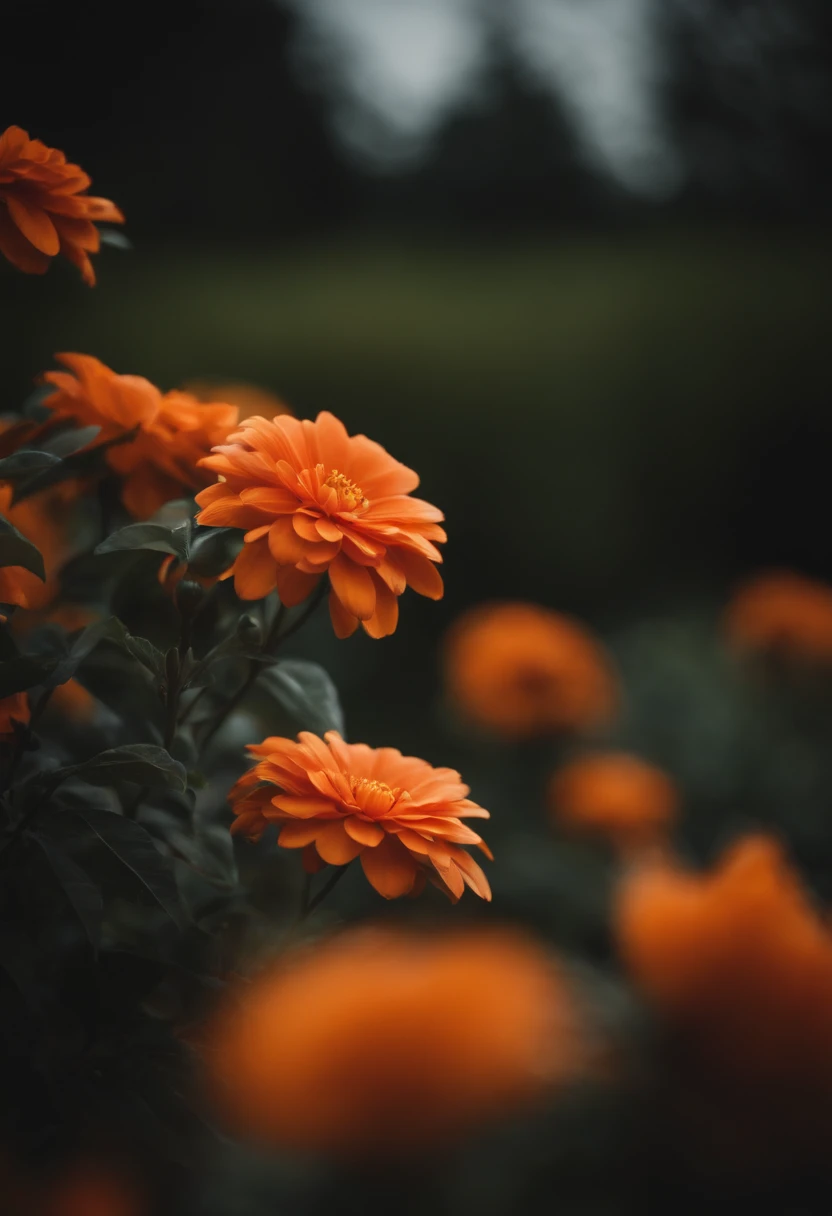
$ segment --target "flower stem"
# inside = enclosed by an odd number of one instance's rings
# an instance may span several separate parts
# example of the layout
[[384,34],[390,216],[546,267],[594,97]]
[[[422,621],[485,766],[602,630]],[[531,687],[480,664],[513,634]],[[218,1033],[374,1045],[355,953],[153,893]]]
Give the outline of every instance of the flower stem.
[[302,915],[301,919],[307,919],[329,894],[337,884],[346,872],[351,862],[346,865],[337,867],[329,879],[319,891],[315,897],[306,903],[305,910]]
[[[326,589],[326,581],[322,578],[300,614],[286,628],[282,629],[287,610],[281,602],[276,614],[274,621],[261,649],[263,655],[273,655],[278,646],[300,629],[314,612],[321,600]],[[220,710],[201,741],[201,746],[203,750],[247,694],[260,673],[261,665],[255,660],[251,664],[246,678],[224,707]]]

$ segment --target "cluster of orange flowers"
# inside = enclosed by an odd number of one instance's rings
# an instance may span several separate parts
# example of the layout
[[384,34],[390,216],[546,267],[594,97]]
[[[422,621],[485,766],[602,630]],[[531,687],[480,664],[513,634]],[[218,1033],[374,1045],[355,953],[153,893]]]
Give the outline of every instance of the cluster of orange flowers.
[[204,1053],[218,1102],[234,1127],[273,1147],[375,1159],[378,1154],[411,1155],[457,1141],[462,1134],[492,1118],[503,1117],[535,1101],[585,1068],[587,1049],[571,987],[555,961],[531,941],[509,931],[465,931],[441,937],[392,930],[367,929],[348,932],[315,949],[288,956],[236,995],[205,1044]]
[[117,374],[93,356],[67,353],[56,356],[68,370],[47,372],[42,379],[56,389],[43,402],[57,420],[100,428],[94,445],[121,441],[106,449],[106,462],[122,479],[122,502],[135,519],[146,519],[167,502],[203,485],[211,478],[200,472],[199,461],[215,443],[221,442],[237,422],[237,407],[224,403],[202,403],[185,392],[175,390],[164,394],[144,377]]

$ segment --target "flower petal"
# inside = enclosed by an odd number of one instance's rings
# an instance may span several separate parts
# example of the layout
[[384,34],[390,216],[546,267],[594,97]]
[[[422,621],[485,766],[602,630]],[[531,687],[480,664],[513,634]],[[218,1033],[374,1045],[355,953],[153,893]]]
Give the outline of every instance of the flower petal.
[[277,568],[269,550],[266,540],[262,539],[251,544],[246,544],[236,559],[234,565],[234,584],[237,595],[244,600],[253,600],[260,599],[269,594],[277,585]]
[[376,606],[376,587],[367,570],[362,566],[358,566],[340,553],[329,566],[329,571],[333,592],[348,613],[362,620],[369,620],[374,614]]
[[356,816],[351,816],[344,821],[344,826],[348,835],[363,846],[372,848],[377,846],[384,839],[385,831],[377,824],[369,822]]
[[368,881],[386,899],[396,898],[407,894],[412,888],[416,879],[417,865],[403,845],[392,837],[387,836],[376,848],[364,850],[361,854],[361,864]]
[[341,866],[347,864],[362,852],[363,845],[351,837],[346,832],[343,820],[338,820],[321,826],[317,834],[315,842],[316,849],[321,858],[330,864]]

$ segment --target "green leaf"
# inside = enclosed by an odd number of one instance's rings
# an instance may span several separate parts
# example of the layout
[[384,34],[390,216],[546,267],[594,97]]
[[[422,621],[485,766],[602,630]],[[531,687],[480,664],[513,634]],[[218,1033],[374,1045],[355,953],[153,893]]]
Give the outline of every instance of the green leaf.
[[233,563],[243,545],[243,531],[233,528],[207,528],[197,528],[192,542],[189,563],[189,570],[201,578],[216,577],[225,572]]
[[77,777],[93,785],[110,785],[123,781],[128,781],[154,789],[164,789],[182,792],[187,788],[186,776],[184,766],[172,758],[164,748],[149,744],[129,744],[104,751],[82,763],[60,771],[69,776]]
[[45,570],[42,556],[34,544],[25,537],[4,517],[0,516],[0,566],[20,566],[34,574],[43,581],[45,577]]
[[164,654],[148,640],[130,634],[119,618],[113,617],[108,620],[104,637],[134,658],[156,677],[160,676],[164,673],[165,661]]
[[344,735],[344,717],[336,687],[325,669],[316,663],[303,660],[283,660],[265,672],[261,678],[264,685],[299,728],[309,730],[320,735],[331,729]]
[[47,687],[55,687],[66,682],[74,676],[78,668],[83,661],[101,641],[111,636],[117,618],[113,617],[96,622],[83,629],[72,645],[67,655],[60,660],[46,683]]
[[11,481],[41,473],[50,468],[60,463],[60,457],[46,451],[28,450],[21,450],[0,460],[0,480]]
[[188,561],[188,528],[185,524],[171,529],[160,524],[150,523],[139,523],[127,526],[114,533],[98,545],[94,551],[96,555],[125,550],[150,550],[173,555],[181,561]]
[[51,833],[60,835],[77,848],[79,841],[79,823],[85,825],[81,839],[88,838],[90,833],[102,845],[127,869],[175,923],[181,927],[184,920],[175,881],[172,873],[147,831],[137,823],[113,812],[87,808],[53,814],[45,821]]
[[0,698],[4,698],[47,682],[56,667],[57,659],[50,657],[38,657],[27,655],[20,655],[0,663]]
[[82,450],[95,440],[100,433],[102,427],[95,425],[82,428],[75,428],[65,429],[49,437],[44,443],[44,448],[50,453],[61,459],[71,456]]
[[101,892],[84,871],[69,855],[59,843],[40,831],[27,833],[28,838],[40,847],[53,873],[84,930],[95,952],[97,953],[103,916],[103,902]]

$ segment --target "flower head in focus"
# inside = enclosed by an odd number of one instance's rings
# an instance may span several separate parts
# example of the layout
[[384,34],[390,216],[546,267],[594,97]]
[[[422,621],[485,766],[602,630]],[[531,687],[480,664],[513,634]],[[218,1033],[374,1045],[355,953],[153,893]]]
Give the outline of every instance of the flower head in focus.
[[611,717],[618,695],[610,659],[590,633],[577,622],[535,604],[507,602],[481,605],[470,610],[455,622],[448,634],[445,649],[445,679],[450,698],[471,721],[500,736],[508,738],[538,737],[561,731],[598,726]]
[[19,692],[4,698],[0,699],[0,740],[13,738],[16,730],[16,724],[24,725],[29,722],[31,715],[31,710],[26,692]]
[[270,391],[255,384],[217,379],[191,381],[183,386],[183,391],[193,396],[201,402],[224,401],[237,407],[239,422],[255,416],[270,419],[286,414],[291,415],[293,412],[285,402]]
[[17,268],[28,273],[43,274],[54,256],[61,254],[78,267],[86,284],[95,285],[95,274],[89,255],[99,250],[101,238],[95,222],[124,223],[124,216],[111,200],[86,195],[91,180],[77,165],[67,162],[64,153],[33,139],[21,127],[9,126],[0,137],[0,251]]
[[409,1155],[456,1142],[473,1128],[491,1119],[511,1116],[581,1070],[583,1051],[581,1026],[572,993],[555,960],[533,942],[516,933],[501,930],[458,932],[445,937],[363,928],[286,959],[239,992],[208,1038],[205,1058],[218,1102],[232,1125],[267,1145],[298,1151],[348,1156]]
[[329,731],[324,739],[303,731],[296,741],[275,737],[248,748],[260,761],[237,781],[229,796],[236,817],[231,830],[257,840],[271,822],[280,826],[279,844],[285,848],[308,849],[324,862],[341,867],[359,856],[367,880],[386,899],[418,892],[427,878],[456,902],[466,885],[484,900],[492,897],[484,872],[463,846],[476,845],[489,859],[492,855],[479,835],[461,821],[467,818],[489,818],[489,813],[468,798],[469,789],[454,770],[434,768],[425,761],[389,748],[373,749],[364,744],[346,744],[337,732]]
[[330,611],[336,635],[346,638],[361,624],[370,636],[378,638],[394,633],[398,619],[398,598],[409,584],[418,593],[437,600],[443,593],[443,583],[435,564],[443,559],[435,543],[446,539],[440,510],[410,495],[420,482],[417,475],[364,435],[349,436],[340,420],[323,411],[314,422],[283,416],[270,420],[254,417],[202,463],[221,477],[218,483],[199,493],[197,523],[246,529],[245,544],[232,569],[237,594],[245,600],[262,598],[276,588],[284,605],[292,606],[304,600],[327,572],[330,580]]
[[200,459],[236,425],[236,407],[225,403],[205,404],[178,390],[164,394],[144,377],[117,374],[93,356],[67,353],[55,356],[69,370],[46,372],[42,379],[56,389],[43,402],[56,419],[72,421],[81,426],[95,425],[101,429],[93,444],[124,440],[106,449],[106,463],[123,478],[122,502],[136,519],[146,519],[167,502],[205,484],[211,477],[199,467]]
[[605,838],[619,849],[626,850],[664,841],[678,811],[679,798],[675,785],[660,769],[626,753],[605,753],[578,758],[566,765],[552,776],[549,786],[549,803],[556,822],[566,830]]
[[832,660],[832,587],[790,571],[773,571],[761,574],[746,583],[735,593],[725,613],[724,624],[728,639],[737,649],[779,654],[791,658],[828,663]]

